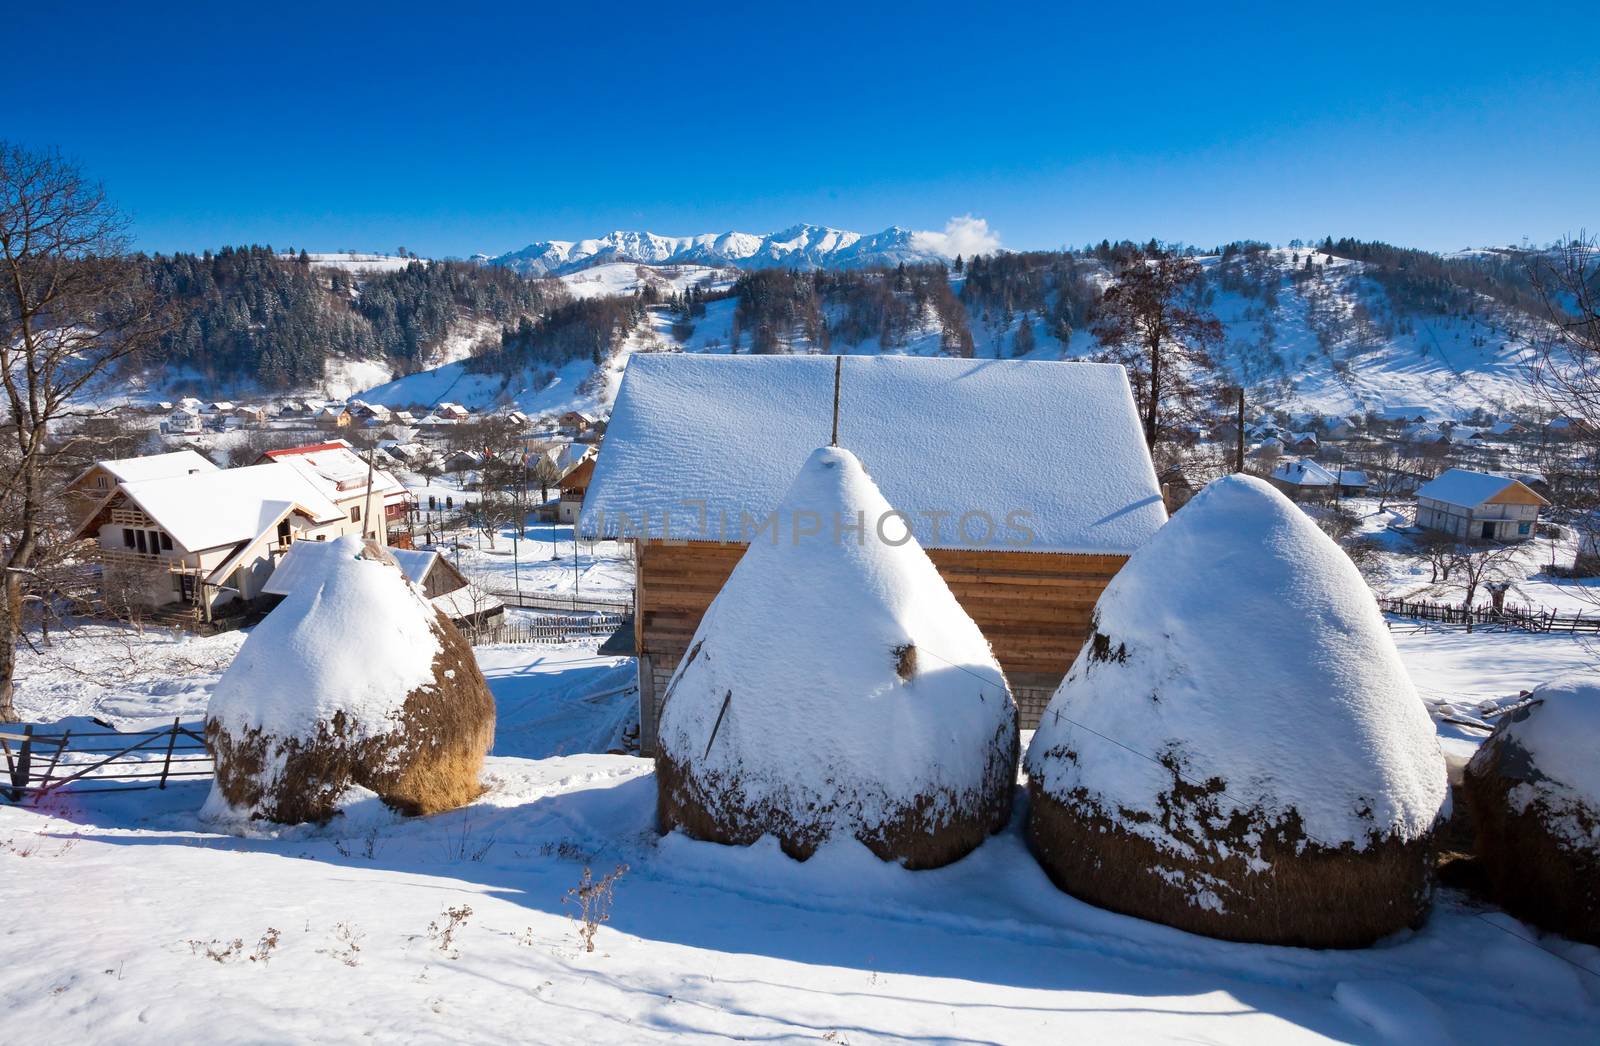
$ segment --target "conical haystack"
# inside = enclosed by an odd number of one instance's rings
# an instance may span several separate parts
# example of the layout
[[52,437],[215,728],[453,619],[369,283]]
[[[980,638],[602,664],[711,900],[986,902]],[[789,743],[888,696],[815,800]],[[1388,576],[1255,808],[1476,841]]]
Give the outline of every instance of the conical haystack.
[[1505,716],[1465,769],[1463,787],[1476,827],[1476,848],[1497,898],[1509,911],[1542,927],[1600,946],[1600,676],[1591,674],[1564,677],[1533,690],[1531,704]]
[[1060,888],[1103,907],[1221,938],[1322,947],[1357,946],[1421,920],[1430,896],[1431,837],[1446,795],[1446,771],[1430,719],[1416,694],[1367,586],[1344,553],[1293,504],[1260,480],[1234,475],[1211,484],[1127,562],[1097,603],[1094,632],[1051,701],[1027,754],[1030,783],[1029,843]]
[[830,835],[855,836],[881,858],[914,867],[940,866],[966,854],[1009,818],[1016,772],[1019,730],[1012,695],[986,641],[855,457],[842,449],[824,448],[812,454],[776,511],[776,529],[758,534],[707,612],[664,698],[657,763],[659,820],[663,832],[678,827],[698,838],[742,846],[770,832],[790,855],[804,860]]
[[352,536],[340,539],[330,569],[317,583],[301,585],[255,628],[219,682],[208,707],[206,734],[216,762],[216,780],[205,812],[214,818],[259,818],[284,823],[326,820],[350,786],[370,788],[392,807],[413,815],[461,806],[480,793],[479,775],[494,734],[495,705],[466,640],[403,574],[387,551]]

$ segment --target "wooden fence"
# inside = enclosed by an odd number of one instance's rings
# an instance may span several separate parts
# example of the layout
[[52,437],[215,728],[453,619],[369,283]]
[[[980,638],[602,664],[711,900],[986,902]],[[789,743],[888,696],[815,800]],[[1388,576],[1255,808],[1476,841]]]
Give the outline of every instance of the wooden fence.
[[170,780],[214,776],[214,765],[198,723],[187,727],[175,718],[170,727],[137,733],[106,730],[43,732],[31,725],[0,732],[0,750],[4,756],[7,781],[0,784],[0,796],[19,803],[31,795],[35,800],[60,789],[101,792],[164,788]]
[[1390,597],[1378,597],[1379,606],[1384,612],[1410,619],[1494,630],[1517,630],[1541,633],[1600,633],[1600,613],[1588,617],[1583,614],[1561,615],[1549,609],[1509,606],[1497,610],[1491,607],[1467,608],[1423,601],[1412,601]]
[[609,637],[630,620],[624,615],[605,613],[588,615],[555,615],[539,617],[529,621],[518,620],[508,621],[469,630],[468,638],[474,645],[493,644],[558,644],[581,638]]
[[589,611],[624,615],[631,614],[633,610],[632,600],[565,596],[546,592],[520,591],[486,584],[481,576],[475,583],[481,591],[493,596],[506,605],[529,609],[577,611]]

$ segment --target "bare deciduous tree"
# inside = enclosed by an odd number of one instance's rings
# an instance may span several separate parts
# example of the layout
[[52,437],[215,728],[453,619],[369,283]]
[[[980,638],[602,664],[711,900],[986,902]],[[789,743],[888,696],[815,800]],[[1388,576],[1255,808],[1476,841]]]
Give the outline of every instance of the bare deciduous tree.
[[1529,266],[1530,277],[1549,321],[1549,336],[1541,339],[1533,373],[1536,386],[1553,411],[1578,423],[1578,436],[1600,445],[1600,241],[1581,235],[1558,245],[1553,251],[1535,255]]
[[13,672],[24,597],[47,535],[45,522],[52,493],[46,489],[53,456],[60,452],[55,429],[64,421],[94,413],[81,400],[121,360],[151,344],[163,328],[164,318],[127,248],[124,219],[109,202],[102,187],[56,153],[31,151],[16,144],[0,142],[0,389],[4,410],[5,468],[0,474],[0,515],[4,516],[3,580],[0,586],[0,721],[15,721]]
[[1153,245],[1134,258],[1100,301],[1092,332],[1107,350],[1103,358],[1127,366],[1143,420],[1147,443],[1152,449],[1171,434],[1162,425],[1194,416],[1197,404],[1206,400],[1205,387],[1214,366],[1209,351],[1223,340],[1220,322],[1190,297],[1202,273],[1199,263],[1193,259]]

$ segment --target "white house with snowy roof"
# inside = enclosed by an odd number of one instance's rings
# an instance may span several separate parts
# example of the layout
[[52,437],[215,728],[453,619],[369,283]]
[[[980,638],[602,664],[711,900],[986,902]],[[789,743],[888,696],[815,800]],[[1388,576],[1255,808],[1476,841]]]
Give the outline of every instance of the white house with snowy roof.
[[220,470],[211,460],[190,448],[166,453],[138,457],[97,461],[67,484],[63,495],[74,522],[80,522],[102,502],[108,498],[119,483],[215,472]]
[[[771,515],[803,464],[832,435],[836,360],[840,367],[838,443],[856,455],[992,644],[1017,697],[1025,728],[1036,720],[1086,636],[1095,600],[1115,572],[1168,518],[1126,374],[1120,366],[1093,363],[864,356],[718,356],[691,354],[638,354],[628,363],[581,512],[580,533],[629,539],[636,544],[635,645],[640,671],[642,745],[651,751],[664,688],[706,610],[750,542],[775,533]],[[856,521],[818,521],[818,540],[847,540]]]
[[1551,503],[1518,479],[1452,467],[1417,489],[1417,525],[1424,529],[1445,533],[1466,541],[1522,541],[1533,537],[1539,511]]
[[226,603],[258,599],[280,555],[296,540],[324,541],[347,534],[360,534],[361,524],[332,499],[333,487],[306,471],[278,461],[241,468],[121,481],[78,528],[74,537],[95,539],[99,545],[108,593],[114,585],[138,602],[157,607],[182,603],[207,620]]

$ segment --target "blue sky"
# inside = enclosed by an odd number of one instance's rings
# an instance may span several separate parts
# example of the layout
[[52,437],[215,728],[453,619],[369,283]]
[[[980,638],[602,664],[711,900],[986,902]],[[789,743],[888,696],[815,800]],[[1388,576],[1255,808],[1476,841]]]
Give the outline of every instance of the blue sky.
[[1600,4],[1315,4],[984,5],[964,4],[559,5],[519,3],[256,5],[34,4],[11,13],[4,82],[9,101],[0,134],[33,146],[57,146],[87,167],[134,218],[137,243],[148,250],[196,249],[246,241],[318,249],[411,249],[436,256],[505,251],[532,241],[639,227],[674,235],[731,229],[765,233],[802,220],[873,232],[891,224],[938,229],[956,214],[983,217],[1009,247],[1050,247],[1116,237],[1194,242],[1351,235],[1437,249],[1553,238],[1600,222]]

